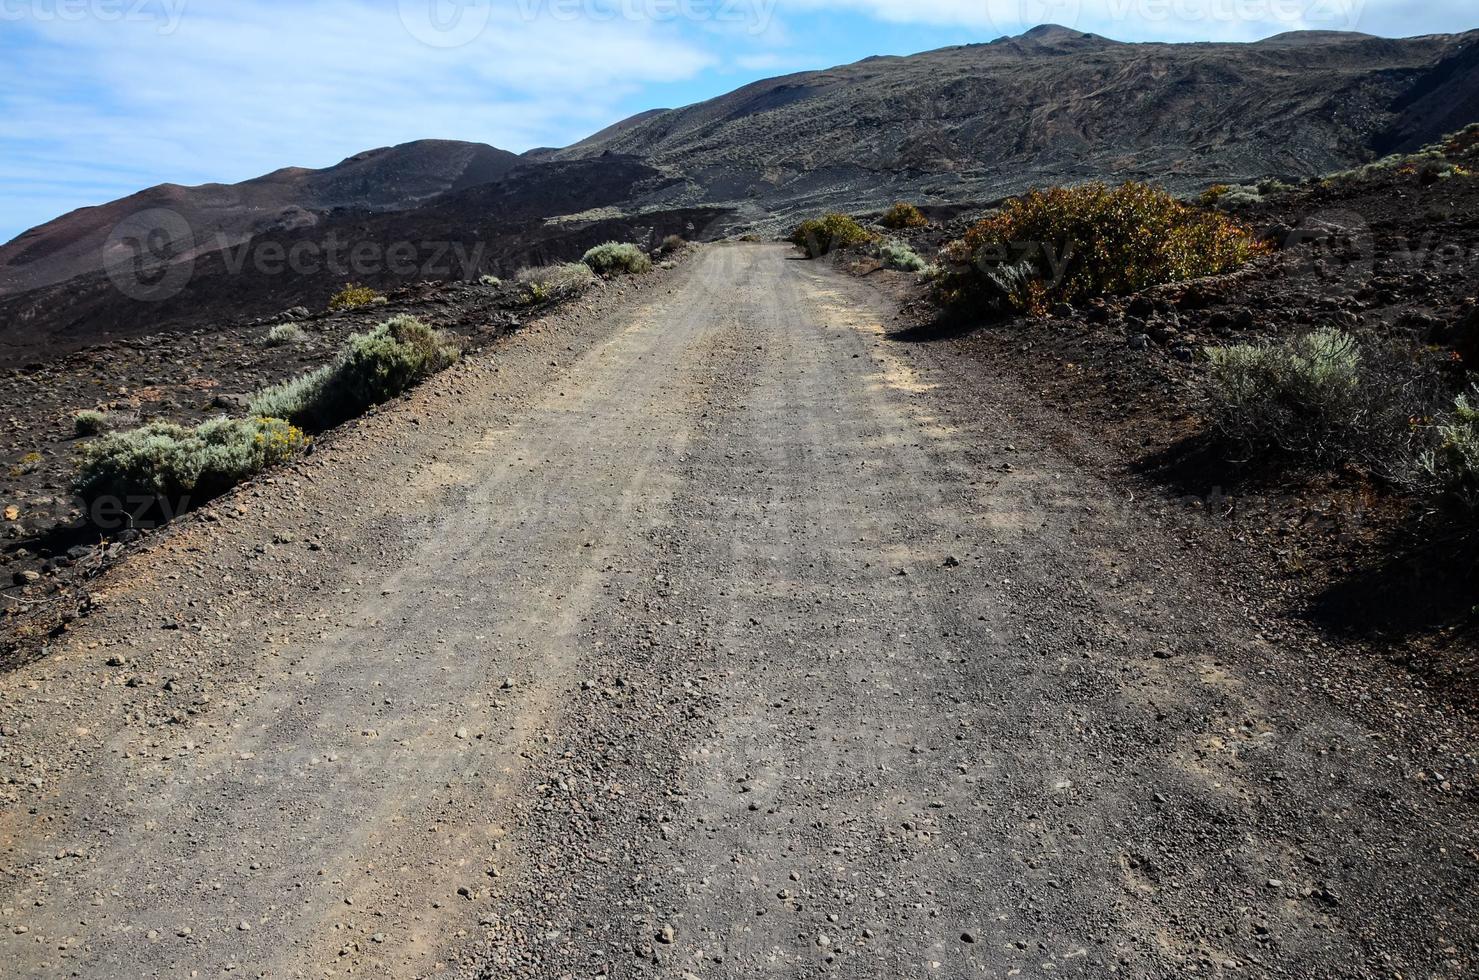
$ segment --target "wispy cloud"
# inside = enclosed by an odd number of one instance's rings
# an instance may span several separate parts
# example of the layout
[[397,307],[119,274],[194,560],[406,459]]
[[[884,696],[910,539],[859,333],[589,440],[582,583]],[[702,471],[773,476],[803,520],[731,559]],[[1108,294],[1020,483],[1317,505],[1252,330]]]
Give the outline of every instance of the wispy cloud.
[[288,165],[326,166],[363,149],[430,137],[478,140],[514,150],[573,142],[637,109],[693,101],[761,76],[1018,32],[1037,23],[1054,22],[1124,40],[1248,40],[1291,29],[1349,29],[1392,35],[1460,30],[1473,25],[1472,0],[291,0],[0,0],[0,241],[71,208],[105,201],[158,182],[236,181]]
[[315,0],[285,5],[192,0],[177,21],[25,18],[0,26],[0,240],[69,206],[100,201],[148,183],[244,179],[289,164],[323,167],[361,149],[428,137],[470,138],[513,149],[571,142],[612,121],[623,101],[647,86],[689,78],[719,60],[671,26],[640,21],[525,19],[511,2],[490,8],[486,27],[464,43],[444,48],[420,40],[393,3]]

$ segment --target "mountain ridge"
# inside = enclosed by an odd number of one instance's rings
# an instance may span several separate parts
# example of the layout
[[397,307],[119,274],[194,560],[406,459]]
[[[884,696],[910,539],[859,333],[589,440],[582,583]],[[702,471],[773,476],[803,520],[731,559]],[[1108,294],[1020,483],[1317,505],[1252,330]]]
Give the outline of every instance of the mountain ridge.
[[518,155],[481,143],[428,139],[363,151],[325,168],[284,167],[238,183],[209,182],[197,185],[162,183],[105,204],[76,209],[27,231],[0,247],[0,296],[50,285],[100,269],[103,251],[113,230],[131,215],[161,207],[176,212],[195,233],[190,245],[178,241],[180,257],[198,254],[205,245],[234,245],[264,232],[313,224],[335,209],[352,208],[375,212],[405,210],[443,194],[499,179],[520,163]]
[[1216,181],[1310,177],[1418,144],[1479,117],[1479,31],[1401,39],[1328,31],[1287,32],[1254,42],[1123,42],[1049,23],[1016,36],[775,76],[692,105],[634,113],[562,149],[538,148],[518,155],[481,143],[429,139],[363,151],[321,170],[289,166],[237,184],[161,184],[113,202],[69,212],[0,246],[0,295],[11,296],[100,271],[110,255],[128,257],[109,237],[132,215],[158,208],[175,213],[185,227],[166,242],[168,254],[185,260],[252,239],[316,226],[334,212],[409,213],[471,188],[494,183],[521,169],[612,156],[642,160],[663,178],[635,183],[632,199],[602,204],[636,214],[666,209],[716,208],[735,217],[728,229],[773,232],[800,214],[827,208],[867,212],[899,197],[942,206],[989,202],[1035,185],[1100,178],[1151,179],[1182,192]]

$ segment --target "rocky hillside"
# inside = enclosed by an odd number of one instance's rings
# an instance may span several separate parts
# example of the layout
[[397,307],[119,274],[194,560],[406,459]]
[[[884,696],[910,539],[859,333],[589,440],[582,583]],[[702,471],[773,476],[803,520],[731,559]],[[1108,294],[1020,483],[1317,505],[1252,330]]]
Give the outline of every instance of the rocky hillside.
[[99,270],[0,299],[0,370],[35,363],[92,346],[147,334],[215,328],[226,322],[249,322],[301,305],[318,311],[349,280],[387,292],[420,281],[468,281],[489,273],[505,277],[522,267],[576,258],[591,246],[613,239],[655,245],[670,233],[697,240],[730,223],[726,209],[705,206],[664,208],[632,213],[614,206],[656,192],[675,179],[630,157],[611,156],[596,160],[521,164],[495,180],[442,194],[416,207],[395,211],[340,207],[309,223],[264,229],[237,245],[184,258],[172,266],[164,293],[144,299],[123,295],[115,278]]
[[867,209],[898,195],[938,203],[998,198],[1036,184],[1094,177],[1148,178],[1176,188],[1197,189],[1213,180],[1319,175],[1425,139],[1479,118],[1473,84],[1479,32],[1398,40],[1328,32],[1289,33],[1252,44],[1131,44],[1045,25],[1018,37],[900,57],[871,58],[848,66],[761,81],[707,102],[637,118],[560,152],[567,159],[626,152],[687,177],[686,186],[665,191],[691,200],[742,202],[753,220],[821,206]]
[[78,209],[27,232],[0,248],[0,295],[23,292],[101,270],[118,243],[114,230],[131,217],[154,209],[167,209],[183,219],[170,242],[157,244],[186,259],[249,240],[256,235],[313,226],[335,209],[354,209],[374,212],[407,210],[436,196],[497,180],[519,163],[517,155],[483,144],[441,140],[424,140],[357,154],[332,167],[319,170],[289,167],[239,184],[208,184],[195,187],[163,184],[101,206]]
[[[315,306],[351,278],[392,289],[411,281],[507,273],[523,262],[573,258],[599,234],[647,240],[670,231],[705,239],[748,229],[772,232],[821,207],[867,212],[901,197],[934,206],[932,214],[966,210],[1032,186],[1093,178],[1142,178],[1183,190],[1199,190],[1212,182],[1318,175],[1423,143],[1479,117],[1479,32],[1395,40],[1326,32],[1290,33],[1252,44],[1129,44],[1046,25],[1018,37],[768,79],[699,105],[640,113],[563,150],[536,149],[520,157],[482,144],[424,141],[362,153],[326,170],[287,169],[236,185],[160,186],[104,206],[73,211],[0,247],[0,366],[26,363],[80,347],[164,328],[193,329],[222,316],[263,316],[297,303]],[[148,257],[167,260],[149,274],[179,279],[169,289],[128,296],[104,270],[134,274],[132,237],[149,241]],[[339,246],[361,246],[380,260],[358,270],[334,260]],[[322,260],[284,271],[273,250]],[[411,249],[411,263],[390,262],[392,248]]]

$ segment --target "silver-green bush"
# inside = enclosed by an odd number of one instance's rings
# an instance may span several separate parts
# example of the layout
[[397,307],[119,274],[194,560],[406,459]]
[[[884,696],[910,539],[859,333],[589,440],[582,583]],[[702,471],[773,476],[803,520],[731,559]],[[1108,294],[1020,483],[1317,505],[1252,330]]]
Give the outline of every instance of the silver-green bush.
[[213,497],[266,467],[292,458],[306,447],[308,440],[301,430],[277,418],[230,419],[222,417],[191,428],[158,421],[133,430],[110,434],[84,448],[73,488],[88,503],[107,497],[123,501],[151,497],[174,501],[190,498],[194,503]]
[[290,345],[300,343],[306,339],[306,334],[297,324],[289,323],[275,325],[270,328],[264,340],[265,345],[274,347]]
[[879,256],[885,267],[910,272],[922,272],[928,264],[906,244],[891,240],[883,243],[879,248]]
[[652,265],[650,257],[637,245],[630,243],[607,242],[589,249],[584,255],[582,261],[595,272],[602,275],[612,275],[620,273],[639,274],[651,271]]
[[366,333],[351,335],[334,363],[279,385],[257,392],[248,409],[254,414],[283,418],[312,429],[328,428],[402,392],[453,363],[459,355],[458,347],[445,336],[411,315],[396,315]]
[[1358,443],[1370,417],[1371,406],[1364,403],[1367,394],[1362,381],[1362,355],[1354,338],[1338,329],[1320,329],[1283,343],[1258,345],[1242,344],[1208,349],[1210,420],[1212,432],[1235,451],[1246,456],[1277,455],[1327,463],[1344,461],[1360,450]]
[[254,416],[289,419],[302,419],[308,414],[310,407],[318,403],[323,396],[323,390],[335,371],[336,365],[330,364],[288,381],[262,390],[255,394],[248,405],[248,412]]
[[74,415],[73,422],[75,434],[80,437],[95,436],[111,430],[113,426],[112,419],[104,412],[89,409],[79,411]]
[[528,289],[530,302],[539,302],[572,298],[583,293],[598,282],[598,278],[590,266],[582,262],[574,262],[538,267],[531,267],[520,270],[515,278]]
[[1479,512],[1479,385],[1472,392],[1459,395],[1450,414],[1436,427],[1440,443],[1422,456],[1421,466],[1443,503],[1459,509],[1471,523]]

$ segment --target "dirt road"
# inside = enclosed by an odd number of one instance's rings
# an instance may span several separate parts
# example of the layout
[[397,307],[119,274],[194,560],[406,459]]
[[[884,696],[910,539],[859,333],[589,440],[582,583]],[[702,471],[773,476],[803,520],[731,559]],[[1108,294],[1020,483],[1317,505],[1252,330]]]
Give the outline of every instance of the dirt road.
[[104,582],[98,608],[41,660],[0,680],[4,974],[20,976],[249,976],[722,977],[1126,976],[1464,977],[1479,969],[1473,803],[1449,789],[1472,746],[1422,758],[1327,702],[1317,672],[1264,639],[1206,559],[1062,456],[1031,422],[1030,397],[1001,379],[968,378],[945,346],[916,347],[885,336],[888,313],[868,287],[769,245],[712,247],[619,302],[534,328],[333,438],[304,463],[191,516]]

